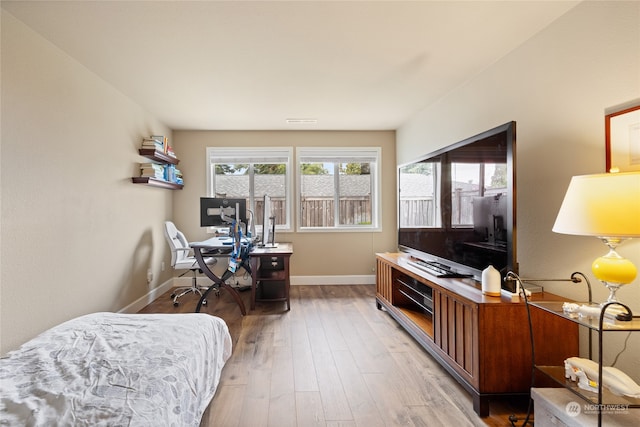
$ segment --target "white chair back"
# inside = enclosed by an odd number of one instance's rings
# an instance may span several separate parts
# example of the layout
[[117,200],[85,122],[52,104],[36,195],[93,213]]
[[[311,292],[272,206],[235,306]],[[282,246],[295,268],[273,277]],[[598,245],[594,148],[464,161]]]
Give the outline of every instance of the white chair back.
[[170,246],[172,255],[171,260],[171,266],[175,268],[176,264],[189,258],[190,247],[185,235],[177,229],[175,225],[170,221],[165,221],[165,236]]

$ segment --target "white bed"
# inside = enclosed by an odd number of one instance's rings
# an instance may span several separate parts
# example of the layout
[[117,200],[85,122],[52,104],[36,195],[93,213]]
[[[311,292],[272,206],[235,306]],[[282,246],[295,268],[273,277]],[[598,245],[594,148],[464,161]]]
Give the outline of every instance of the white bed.
[[231,354],[232,346],[227,326],[222,319],[206,314],[130,314],[96,313],[70,320],[47,331],[0,359],[0,425],[31,426],[69,425],[82,426],[197,426],[218,385],[222,368]]

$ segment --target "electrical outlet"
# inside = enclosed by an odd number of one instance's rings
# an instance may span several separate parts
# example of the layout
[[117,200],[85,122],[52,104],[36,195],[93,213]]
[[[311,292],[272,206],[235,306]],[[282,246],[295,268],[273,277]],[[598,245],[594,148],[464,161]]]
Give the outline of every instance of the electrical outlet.
[[151,269],[148,269],[147,274],[147,282],[150,283],[153,279],[153,274]]
[[163,260],[161,263],[161,271],[165,271],[165,263]]

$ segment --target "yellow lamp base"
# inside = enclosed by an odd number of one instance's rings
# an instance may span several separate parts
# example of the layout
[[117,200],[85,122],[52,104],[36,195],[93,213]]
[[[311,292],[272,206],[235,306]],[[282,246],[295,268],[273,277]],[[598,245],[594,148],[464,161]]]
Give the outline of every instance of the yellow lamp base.
[[637,270],[633,263],[627,259],[620,257],[609,257],[609,253],[607,256],[597,258],[592,265],[592,270],[596,278],[602,281],[611,283],[624,284],[630,283],[637,277]]
[[608,303],[614,302],[618,302],[616,295],[616,291],[623,285],[631,283],[637,277],[637,270],[632,262],[622,257],[611,247],[609,253],[602,257],[597,258],[592,264],[592,270],[596,278],[600,280],[609,290],[610,294],[607,300]]

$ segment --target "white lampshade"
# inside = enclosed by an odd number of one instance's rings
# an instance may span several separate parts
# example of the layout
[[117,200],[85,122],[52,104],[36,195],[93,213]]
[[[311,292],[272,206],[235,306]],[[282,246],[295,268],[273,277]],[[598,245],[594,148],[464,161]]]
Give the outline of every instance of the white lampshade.
[[566,234],[602,237],[622,237],[627,238],[640,237],[640,172],[612,173],[590,175],[574,176],[571,181],[553,227],[554,232]]

